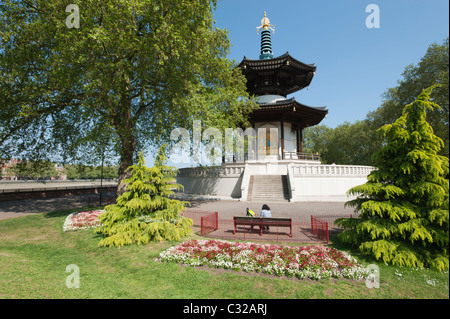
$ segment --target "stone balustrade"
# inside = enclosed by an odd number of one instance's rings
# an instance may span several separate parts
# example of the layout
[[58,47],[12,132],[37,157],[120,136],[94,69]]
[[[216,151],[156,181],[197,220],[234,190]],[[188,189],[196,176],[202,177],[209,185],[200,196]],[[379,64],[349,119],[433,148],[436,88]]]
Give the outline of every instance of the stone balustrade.
[[319,175],[323,176],[327,175],[338,176],[367,176],[376,168],[368,166],[336,165],[325,165],[292,165],[292,172],[295,177],[299,175],[304,176],[310,176]]
[[233,177],[240,176],[244,172],[245,166],[243,165],[226,165],[224,166],[204,167],[184,168],[180,169],[178,176],[181,177]]

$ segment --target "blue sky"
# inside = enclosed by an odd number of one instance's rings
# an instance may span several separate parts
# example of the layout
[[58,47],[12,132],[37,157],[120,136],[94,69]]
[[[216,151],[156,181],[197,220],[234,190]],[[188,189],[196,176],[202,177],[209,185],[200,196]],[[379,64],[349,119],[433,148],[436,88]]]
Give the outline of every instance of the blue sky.
[[[239,62],[245,57],[255,59],[259,59],[260,37],[256,31],[266,10],[267,16],[275,27],[275,32],[272,36],[272,48],[275,57],[289,52],[294,58],[305,63],[315,63],[317,71],[308,91],[305,89],[289,96],[309,106],[326,106],[329,111],[328,116],[320,123],[333,128],[347,121],[352,123],[365,118],[367,113],[381,106],[383,91],[396,86],[406,66],[418,63],[425,54],[429,45],[435,42],[441,44],[448,35],[449,21],[449,0],[317,0],[311,1],[289,0],[223,0],[218,2],[215,18],[217,27],[227,29],[232,46],[229,58]],[[366,7],[369,3],[378,5],[380,12],[380,28],[367,28],[365,22],[370,13],[366,13]]]
[[[265,12],[276,30],[272,37],[272,48],[275,57],[288,52],[296,59],[305,63],[315,63],[317,70],[309,90],[304,89],[287,97],[295,97],[297,101],[310,106],[326,106],[329,112],[327,117],[320,123],[333,128],[345,122],[353,123],[366,117],[367,113],[375,110],[381,105],[383,93],[389,88],[395,87],[405,68],[411,64],[417,64],[425,54],[429,45],[436,42],[440,44],[448,37],[449,19],[449,0],[317,0],[311,1],[289,0],[220,0],[214,15],[217,27],[227,29],[232,46],[229,58],[240,62],[244,56],[251,59],[259,59],[260,37],[256,32]],[[371,13],[366,12],[366,7],[370,4],[376,4],[380,12],[380,28],[366,28],[366,19]],[[150,153],[145,160],[150,167],[154,161]],[[190,165],[174,165],[182,168]]]

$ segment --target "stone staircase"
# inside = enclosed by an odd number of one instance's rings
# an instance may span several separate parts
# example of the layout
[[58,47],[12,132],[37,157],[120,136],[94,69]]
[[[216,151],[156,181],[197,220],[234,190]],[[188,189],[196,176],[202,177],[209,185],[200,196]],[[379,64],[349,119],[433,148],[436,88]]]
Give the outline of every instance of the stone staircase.
[[251,175],[249,183],[248,196],[247,200],[255,202],[289,202],[289,196],[287,182],[287,175]]

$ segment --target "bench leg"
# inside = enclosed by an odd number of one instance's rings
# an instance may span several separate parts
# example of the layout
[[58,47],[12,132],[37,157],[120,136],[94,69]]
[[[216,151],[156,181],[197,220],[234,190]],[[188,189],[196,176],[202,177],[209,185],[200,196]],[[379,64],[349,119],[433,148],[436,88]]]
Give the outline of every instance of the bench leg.
[[263,224],[262,217],[260,220],[260,236],[262,236],[264,227]]

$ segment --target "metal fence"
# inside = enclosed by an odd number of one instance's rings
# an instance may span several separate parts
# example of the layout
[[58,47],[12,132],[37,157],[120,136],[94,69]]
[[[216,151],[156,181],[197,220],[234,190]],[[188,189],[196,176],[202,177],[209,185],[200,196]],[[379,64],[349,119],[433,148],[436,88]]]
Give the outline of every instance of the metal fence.
[[277,227],[277,225],[273,225],[261,231],[260,226],[244,225],[236,225],[235,229],[234,219],[226,219],[218,218],[218,229],[206,235],[208,237],[224,239],[249,240],[264,241],[289,242],[310,243],[318,243],[318,237],[311,234],[310,226],[310,222],[292,222],[292,238],[291,236],[290,227]]
[[289,228],[272,226],[270,229],[266,229],[261,233],[259,226],[251,227],[251,225],[238,225],[235,230],[234,220],[219,218],[218,212],[194,210],[189,209],[182,212],[185,217],[193,219],[194,226],[199,228],[199,235],[214,238],[229,239],[266,241],[289,242],[312,243],[324,243],[329,244],[330,232],[338,230],[338,226],[334,224],[335,220],[339,218],[355,218],[355,215],[311,215],[310,221],[292,221],[292,236],[291,238]]
[[201,235],[203,236],[212,232],[218,229],[218,212],[214,212],[214,213],[207,215],[201,217]]
[[311,215],[311,233],[315,235],[321,239],[326,241],[327,245],[329,242],[329,231],[328,222],[316,216]]

